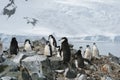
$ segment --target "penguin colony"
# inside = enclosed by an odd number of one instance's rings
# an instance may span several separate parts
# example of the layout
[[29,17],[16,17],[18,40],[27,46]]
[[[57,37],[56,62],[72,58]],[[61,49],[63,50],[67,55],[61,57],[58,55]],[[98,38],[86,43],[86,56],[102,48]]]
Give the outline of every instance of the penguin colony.
[[[70,64],[70,62],[74,61],[75,66],[77,69],[82,68],[86,67],[85,66],[85,62],[84,64],[85,61],[89,63],[90,64],[91,64],[90,62],[92,58],[93,57],[98,58],[99,56],[99,51],[96,45],[96,43],[93,43],[93,45],[92,50],[89,45],[86,45],[86,48],[83,54],[82,47],[80,47],[78,51],[75,53],[74,54],[74,58],[71,58],[73,54],[71,54],[71,51],[68,39],[66,38],[68,37],[63,37],[59,40],[60,42],[60,46],[57,45],[57,42],[54,36],[53,35],[49,35],[44,48],[44,55],[48,57],[48,58],[54,56],[61,58],[62,62],[65,64],[71,65]],[[10,47],[10,54],[13,55],[13,54],[16,55],[18,54],[19,50],[17,39],[14,36],[11,40]],[[33,49],[33,47],[31,41],[28,39],[26,39],[24,43],[24,51],[27,52],[32,51]],[[2,43],[0,39],[0,51],[2,51]],[[65,71],[69,71],[70,71],[68,67]],[[64,72],[66,73],[68,72]]]
[[[48,42],[47,40],[44,48],[44,54],[45,56],[50,57],[55,56],[61,58],[61,59],[63,62],[64,63],[69,63],[71,59],[71,52],[69,43],[67,38],[66,37],[62,37],[59,41],[60,41],[60,46],[57,45],[57,42],[54,36],[53,35],[49,35],[48,38]],[[84,62],[86,59],[90,61],[91,61],[92,56],[93,57],[98,58],[99,56],[99,51],[96,45],[96,43],[93,43],[93,45],[92,50],[89,45],[86,45],[86,48],[83,54],[82,49],[82,45],[80,48],[74,55],[75,56],[74,58],[76,67],[78,67],[83,68],[84,66]],[[17,54],[19,51],[18,43],[15,37],[14,36],[11,40],[10,47],[10,54],[12,54],[17,55]],[[24,50],[22,51],[29,52],[33,50],[33,47],[31,41],[28,39],[26,39],[24,43]],[[2,46],[3,48],[1,40],[1,38],[0,41],[0,53],[2,53]]]

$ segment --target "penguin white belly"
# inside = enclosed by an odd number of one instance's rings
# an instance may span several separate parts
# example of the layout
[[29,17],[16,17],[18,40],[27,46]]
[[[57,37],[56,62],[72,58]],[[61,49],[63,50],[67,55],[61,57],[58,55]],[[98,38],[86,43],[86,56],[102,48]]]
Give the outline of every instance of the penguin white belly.
[[79,61],[75,60],[75,65],[77,69],[78,67],[78,62]]
[[86,49],[84,58],[91,60],[92,54],[91,50],[87,49]]
[[32,49],[31,50],[31,45],[29,44],[25,44],[25,48],[23,48],[27,51],[31,51]]
[[49,56],[50,56],[50,49],[48,45],[46,45],[44,49],[44,55]]
[[50,40],[50,44],[52,49],[52,53],[55,54],[56,54],[56,48],[53,44],[54,42],[52,38],[50,38],[49,42]]
[[62,61],[64,56],[63,55],[63,50],[61,53],[62,59]]
[[93,47],[93,52],[92,56],[94,57],[98,57],[99,56],[99,52],[97,48],[95,47]]
[[59,52],[57,52],[57,57],[61,57]]

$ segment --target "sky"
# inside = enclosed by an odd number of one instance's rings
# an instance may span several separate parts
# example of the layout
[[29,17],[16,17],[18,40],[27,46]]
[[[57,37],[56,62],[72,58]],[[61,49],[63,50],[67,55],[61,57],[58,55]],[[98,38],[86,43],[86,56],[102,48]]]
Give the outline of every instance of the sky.
[[[59,36],[72,36],[91,35],[119,35],[120,33],[119,27],[120,25],[120,9],[119,4],[120,6],[120,0],[27,0],[29,1],[21,0],[15,0],[16,11],[14,15],[12,15],[9,19],[7,15],[3,15],[2,12],[3,12],[3,8],[9,3],[9,0],[1,0],[0,5],[0,31],[1,33],[10,34],[32,35],[44,35],[55,34]],[[38,20],[38,21],[35,27],[31,24],[27,24],[27,20],[23,18],[25,17],[34,18]]]

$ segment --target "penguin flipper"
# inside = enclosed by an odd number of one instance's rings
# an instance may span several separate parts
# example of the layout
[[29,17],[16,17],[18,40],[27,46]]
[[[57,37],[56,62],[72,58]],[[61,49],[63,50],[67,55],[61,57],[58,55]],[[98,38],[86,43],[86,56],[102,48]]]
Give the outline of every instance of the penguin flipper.
[[84,61],[88,62],[88,64],[93,65],[90,60],[89,60],[85,58],[84,59],[83,57]]

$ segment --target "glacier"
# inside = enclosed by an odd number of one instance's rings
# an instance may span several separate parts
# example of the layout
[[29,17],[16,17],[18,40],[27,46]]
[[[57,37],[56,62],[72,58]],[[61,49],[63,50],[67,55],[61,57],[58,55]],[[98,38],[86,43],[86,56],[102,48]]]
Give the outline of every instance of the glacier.
[[[0,5],[0,24],[1,24],[0,28],[0,32],[2,33],[24,35],[43,35],[56,34],[56,36],[80,37],[80,36],[87,35],[91,36],[96,35],[101,35],[112,36],[119,35],[120,33],[119,27],[120,25],[119,20],[120,22],[120,9],[119,4],[120,6],[120,1],[118,0],[1,0]],[[3,10],[6,5],[10,3],[10,1],[14,1],[14,2],[16,9],[15,13],[8,17],[8,15],[3,15]],[[37,22],[36,22],[35,26],[29,23],[28,25],[28,20],[25,19],[25,17],[29,17],[28,18],[30,22],[33,18],[39,21]],[[13,9],[11,8],[15,6],[10,7],[12,6],[8,7],[8,9]]]

